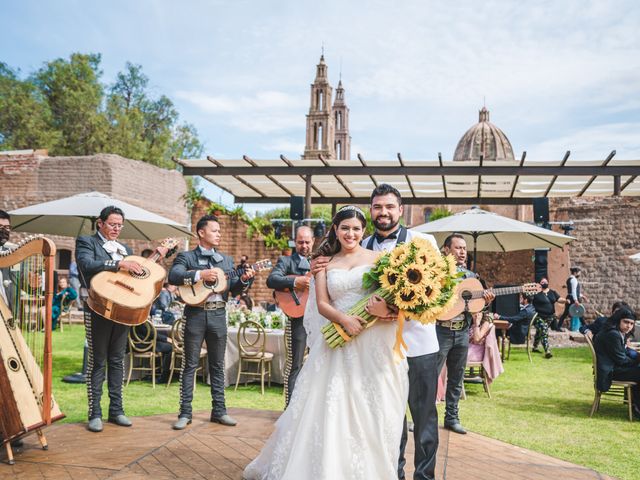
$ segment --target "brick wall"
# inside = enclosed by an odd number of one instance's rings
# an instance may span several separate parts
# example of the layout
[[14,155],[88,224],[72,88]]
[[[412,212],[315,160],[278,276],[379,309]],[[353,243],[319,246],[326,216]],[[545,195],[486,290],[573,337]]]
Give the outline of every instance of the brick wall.
[[[232,256],[236,265],[243,254],[248,256],[251,263],[265,259],[270,259],[274,266],[281,254],[280,250],[265,247],[264,242],[261,238],[255,237],[251,239],[246,238],[248,226],[241,220],[225,215],[218,215],[222,236],[219,250],[223,253]],[[266,286],[266,278],[270,272],[266,271],[257,274],[249,294],[255,302],[263,301],[272,302],[272,290]],[[191,224],[195,227],[199,218],[206,213],[210,203],[203,199],[195,205],[192,214]],[[196,238],[192,238],[190,247],[194,248],[197,244]]]
[[[620,299],[626,301],[635,308],[640,307],[640,266],[627,257],[640,251],[640,197],[581,197],[552,199],[550,210],[552,217],[562,221],[573,220],[575,230],[569,233],[577,239],[566,249],[566,260],[554,276],[562,283],[560,293],[567,294],[563,284],[569,274],[569,266],[578,266],[583,269],[581,278],[584,293],[591,299],[590,305],[605,313],[609,312],[613,301]],[[589,318],[594,316],[593,308],[588,308]],[[550,269],[556,269],[556,262],[550,262]]]
[[[101,154],[90,156],[66,157],[49,157],[45,151],[30,152],[10,154],[0,154],[0,208],[7,211],[35,204],[58,199],[85,192],[97,191],[187,225],[189,219],[188,211],[181,197],[186,193],[186,185],[183,177],[178,171],[162,169],[146,163],[110,154]],[[59,249],[74,250],[75,238],[51,236]],[[138,254],[148,248],[152,248],[157,242],[131,241],[124,241]],[[14,242],[27,235],[14,232],[10,238]]]

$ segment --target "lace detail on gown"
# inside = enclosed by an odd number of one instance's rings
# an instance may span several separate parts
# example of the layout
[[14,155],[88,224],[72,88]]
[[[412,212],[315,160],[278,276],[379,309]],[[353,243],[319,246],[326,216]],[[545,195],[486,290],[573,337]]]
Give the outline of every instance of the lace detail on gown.
[[[316,300],[310,297],[305,314],[305,326],[315,338],[310,343],[310,353],[298,377],[289,406],[276,423],[274,432],[256,459],[245,469],[244,478],[248,480],[279,480],[284,479],[345,480],[396,479],[399,447],[408,392],[407,361],[395,365],[392,350],[395,338],[396,323],[377,323],[342,348],[333,350],[328,347],[317,329],[328,322],[308,305]],[[366,294],[362,287],[362,274],[371,266],[361,266],[350,270],[334,269],[327,272],[327,285],[332,304],[341,311],[346,311]]]

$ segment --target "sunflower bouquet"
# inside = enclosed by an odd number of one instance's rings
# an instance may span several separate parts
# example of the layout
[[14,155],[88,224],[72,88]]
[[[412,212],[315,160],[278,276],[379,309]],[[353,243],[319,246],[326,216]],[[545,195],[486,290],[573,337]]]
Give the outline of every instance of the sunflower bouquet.
[[[435,322],[436,318],[447,311],[455,302],[454,294],[460,275],[457,270],[455,259],[452,255],[443,256],[429,241],[421,237],[414,237],[411,241],[399,245],[379,258],[372,269],[363,275],[363,286],[366,290],[376,288],[370,295],[366,296],[350,309],[346,314],[357,316],[363,319],[368,327],[374,323],[376,318],[364,309],[369,299],[373,295],[381,296],[388,304],[395,305],[399,310],[398,344],[402,342],[402,323],[405,318],[418,321],[424,324]],[[333,348],[340,347],[353,338],[338,324],[331,322],[322,328],[322,332],[329,346]]]

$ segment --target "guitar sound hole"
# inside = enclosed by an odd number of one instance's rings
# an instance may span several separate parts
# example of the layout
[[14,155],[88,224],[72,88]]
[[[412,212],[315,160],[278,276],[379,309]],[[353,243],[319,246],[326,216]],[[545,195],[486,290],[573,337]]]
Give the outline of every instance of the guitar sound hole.
[[473,298],[472,293],[471,291],[466,290],[461,293],[461,298],[466,301],[469,301]]
[[218,284],[218,283],[217,279],[216,281],[212,282],[203,281],[204,286],[212,290],[216,288]]
[[138,274],[133,272],[129,272],[132,277],[139,279],[145,279],[149,277],[150,275],[150,273],[148,269],[144,267],[142,267],[143,271],[141,274]]
[[8,359],[8,365],[9,369],[15,372],[18,372],[20,369],[20,364],[18,360],[16,358],[12,357]]

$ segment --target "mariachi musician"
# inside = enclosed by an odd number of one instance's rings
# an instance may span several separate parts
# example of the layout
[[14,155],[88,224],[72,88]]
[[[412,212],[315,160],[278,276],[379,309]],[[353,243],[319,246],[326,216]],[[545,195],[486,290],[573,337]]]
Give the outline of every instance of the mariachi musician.
[[[88,362],[86,374],[88,402],[88,431],[99,432],[103,429],[102,418],[101,399],[105,374],[105,368],[108,363],[107,376],[108,391],[110,400],[108,421],[120,426],[131,426],[131,422],[124,414],[122,398],[122,391],[124,375],[124,363],[129,327],[112,321],[90,310],[85,302],[84,319],[88,350]],[[117,241],[124,225],[124,212],[118,207],[108,206],[101,211],[96,223],[97,231],[94,235],[77,237],[75,252],[83,294],[89,289],[93,276],[104,271],[128,271],[138,274],[143,273],[140,264],[122,259],[131,253],[131,249]]]
[[[229,293],[236,294],[249,286],[255,273],[252,268],[245,268],[243,274],[229,279],[228,289],[221,293],[212,293],[201,306],[186,306],[184,311],[186,320],[184,331],[184,360],[180,383],[180,410],[177,422],[172,426],[176,430],[182,430],[192,422],[192,404],[195,375],[203,342],[207,344],[209,374],[211,378],[212,409],[209,421],[228,426],[235,426],[237,421],[227,414],[224,392],[224,363],[227,338],[226,305]],[[196,228],[199,244],[194,250],[178,253],[169,273],[169,283],[176,286],[193,285],[199,281],[214,282],[218,279],[218,268],[227,274],[234,269],[233,258],[218,251],[221,238],[220,225],[216,216],[206,215],[199,219]]]
[[[301,292],[309,290],[310,277],[307,273],[311,270],[308,258],[312,251],[314,239],[312,230],[307,226],[301,226],[296,230],[295,245],[296,252],[290,256],[280,256],[276,265],[267,279],[267,286],[276,290],[290,292],[294,295],[296,291]],[[288,355],[285,374],[285,399],[288,406],[298,375],[303,363],[306,346],[307,335],[303,323],[303,317],[289,318],[285,334],[288,347]]]

